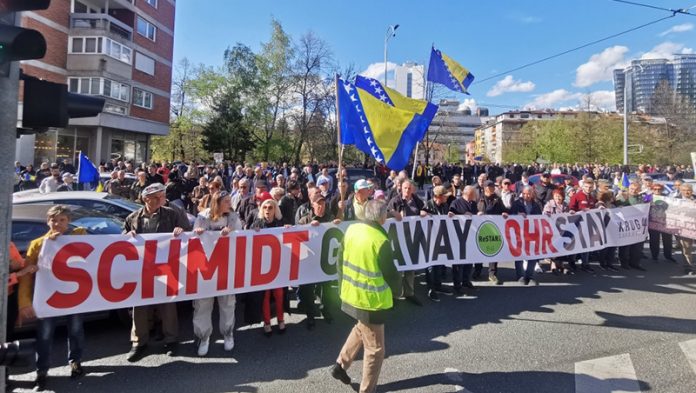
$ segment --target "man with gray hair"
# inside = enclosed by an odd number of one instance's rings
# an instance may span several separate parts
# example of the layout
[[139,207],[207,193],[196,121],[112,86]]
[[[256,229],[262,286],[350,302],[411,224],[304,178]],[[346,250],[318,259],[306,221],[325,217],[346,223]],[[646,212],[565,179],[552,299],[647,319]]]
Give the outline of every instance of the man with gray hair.
[[394,264],[390,241],[383,227],[387,216],[387,207],[383,201],[372,200],[366,203],[364,210],[364,220],[352,224],[347,228],[343,240],[343,258],[338,267],[340,295],[342,302],[341,309],[357,321],[341,350],[335,364],[329,370],[332,376],[345,384],[350,384],[351,380],[346,371],[351,365],[356,355],[363,349],[363,372],[359,392],[375,392],[385,353],[385,344],[384,325],[387,313],[393,306],[393,296],[400,292],[401,280]]
[[[475,215],[479,214],[476,198],[476,191],[475,187],[471,185],[464,186],[461,197],[453,201],[450,206],[449,211],[456,215]],[[453,284],[455,293],[458,295],[464,295],[463,287],[474,289],[474,285],[471,281],[472,264],[454,264],[452,268]]]

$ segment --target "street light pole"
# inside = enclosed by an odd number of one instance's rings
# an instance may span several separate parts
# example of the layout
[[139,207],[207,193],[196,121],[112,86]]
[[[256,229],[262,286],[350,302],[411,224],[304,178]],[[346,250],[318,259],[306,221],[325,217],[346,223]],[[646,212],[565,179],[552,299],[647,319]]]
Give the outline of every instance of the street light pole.
[[384,76],[384,86],[387,87],[387,74],[388,70],[387,61],[387,47],[388,41],[390,38],[395,36],[395,32],[398,28],[400,24],[395,24],[397,25],[390,25],[387,30],[385,37],[384,44],[384,67],[385,71]]

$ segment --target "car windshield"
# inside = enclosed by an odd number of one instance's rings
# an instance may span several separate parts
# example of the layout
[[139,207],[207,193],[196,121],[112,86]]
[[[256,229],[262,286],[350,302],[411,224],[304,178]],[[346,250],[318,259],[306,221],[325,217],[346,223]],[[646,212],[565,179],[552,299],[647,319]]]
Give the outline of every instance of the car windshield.
[[71,224],[75,227],[83,227],[91,234],[118,234],[122,233],[123,225],[123,221],[105,217],[83,217],[72,220]]
[[115,204],[124,208],[131,211],[139,210],[143,206],[134,202],[112,194],[109,194],[104,197],[109,200]]

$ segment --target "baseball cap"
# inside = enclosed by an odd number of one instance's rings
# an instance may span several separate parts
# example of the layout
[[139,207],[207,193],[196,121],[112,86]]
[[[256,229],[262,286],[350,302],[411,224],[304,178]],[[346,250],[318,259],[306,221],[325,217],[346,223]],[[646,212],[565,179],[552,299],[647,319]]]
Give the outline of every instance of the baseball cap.
[[441,185],[433,188],[433,195],[436,196],[447,196],[451,195],[451,194],[448,189]]
[[328,184],[329,183],[329,179],[325,177],[321,177],[317,180],[316,185],[319,186],[320,186],[324,184]]
[[356,181],[354,185],[354,190],[357,191],[364,189],[371,189],[373,186],[370,184],[364,179],[359,179],[361,180]]
[[146,196],[154,194],[160,192],[164,192],[166,189],[164,185],[160,183],[154,183],[144,188],[141,193],[141,196]]
[[268,192],[264,192],[257,196],[256,199],[257,201],[263,203],[261,202],[265,202],[267,200],[273,199],[272,195]]
[[492,180],[488,180],[484,182],[484,187],[495,187],[495,182],[491,181]]

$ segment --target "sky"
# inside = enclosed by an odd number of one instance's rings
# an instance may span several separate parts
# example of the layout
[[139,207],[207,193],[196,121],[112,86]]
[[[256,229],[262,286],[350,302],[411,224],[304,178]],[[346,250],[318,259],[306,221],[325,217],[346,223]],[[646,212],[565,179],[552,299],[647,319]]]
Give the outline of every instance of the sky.
[[[518,71],[507,72],[520,66],[671,15],[669,12],[607,0],[517,0],[464,1],[444,0],[417,1],[407,0],[336,1],[332,0],[253,0],[178,0],[177,4],[174,53],[175,64],[185,56],[191,63],[218,66],[222,64],[224,50],[240,42],[258,51],[261,43],[270,39],[270,19],[276,18],[293,39],[311,31],[326,41],[332,50],[334,61],[343,69],[350,65],[364,75],[383,78],[384,35],[390,25],[400,24],[395,35],[388,43],[388,63],[416,62],[427,65],[432,44],[473,72],[476,79],[470,87],[468,96],[452,92],[441,98],[456,99],[470,107],[487,106],[492,114],[516,108],[576,108],[589,93],[593,104],[607,110],[615,110],[612,69],[625,67],[631,60],[645,58],[669,58],[678,53],[693,53],[696,46],[696,16],[680,15]],[[642,0],[643,4],[673,9],[693,7],[696,0]]]

